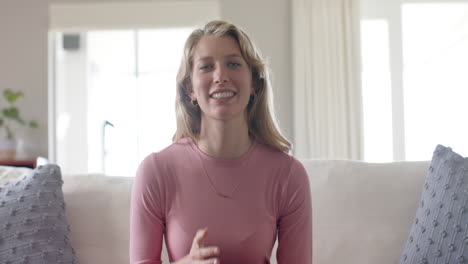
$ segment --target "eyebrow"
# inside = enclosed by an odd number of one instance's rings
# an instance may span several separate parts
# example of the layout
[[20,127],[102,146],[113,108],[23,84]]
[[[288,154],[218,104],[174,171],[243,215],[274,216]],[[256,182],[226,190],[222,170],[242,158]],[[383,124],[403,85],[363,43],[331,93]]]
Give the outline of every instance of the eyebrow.
[[[226,55],[225,58],[238,58],[243,59],[243,58],[240,54],[234,53],[232,54]],[[214,57],[210,56],[207,56],[203,57],[196,59],[196,61],[200,61],[212,59]]]
[[243,59],[243,58],[240,54],[234,53],[235,54],[231,54],[224,57],[235,57]]

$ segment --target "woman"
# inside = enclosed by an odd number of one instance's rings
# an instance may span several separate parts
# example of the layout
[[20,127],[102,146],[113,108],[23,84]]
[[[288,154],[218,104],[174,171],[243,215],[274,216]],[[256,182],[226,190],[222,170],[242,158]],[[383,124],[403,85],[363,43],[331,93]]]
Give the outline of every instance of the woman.
[[131,264],[160,263],[163,233],[171,262],[179,264],[206,263],[240,264],[269,263],[270,256],[276,237],[278,238],[277,260],[279,264],[291,263],[312,264],[312,221],[310,189],[307,175],[302,165],[289,154],[290,144],[279,132],[270,112],[269,99],[270,88],[266,68],[258,52],[246,34],[234,25],[221,21],[214,21],[192,33],[187,40],[177,79],[177,97],[176,101],[177,129],[172,145],[160,152],[149,155],[141,164],[138,170],[132,194],[130,248]]

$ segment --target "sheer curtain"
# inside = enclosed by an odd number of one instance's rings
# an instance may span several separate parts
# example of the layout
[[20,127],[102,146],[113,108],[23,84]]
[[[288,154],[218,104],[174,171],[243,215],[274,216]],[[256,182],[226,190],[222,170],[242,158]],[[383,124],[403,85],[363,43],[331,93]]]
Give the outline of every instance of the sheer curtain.
[[302,158],[331,159],[351,159],[360,160],[363,156],[363,135],[361,93],[359,32],[359,0],[292,0],[292,18],[294,101],[295,118],[294,122],[295,140],[295,155]]

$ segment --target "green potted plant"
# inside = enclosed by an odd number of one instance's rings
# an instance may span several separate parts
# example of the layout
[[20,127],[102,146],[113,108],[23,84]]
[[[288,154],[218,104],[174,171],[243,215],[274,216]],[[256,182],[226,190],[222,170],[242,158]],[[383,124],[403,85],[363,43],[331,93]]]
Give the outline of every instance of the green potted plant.
[[0,160],[11,160],[15,158],[16,154],[16,149],[17,141],[13,127],[15,125],[27,126],[31,128],[37,128],[38,126],[37,122],[33,120],[29,121],[25,121],[21,116],[18,108],[15,104],[20,97],[24,96],[23,92],[19,91],[13,91],[9,89],[3,90],[3,96],[5,103],[2,102],[0,97]]

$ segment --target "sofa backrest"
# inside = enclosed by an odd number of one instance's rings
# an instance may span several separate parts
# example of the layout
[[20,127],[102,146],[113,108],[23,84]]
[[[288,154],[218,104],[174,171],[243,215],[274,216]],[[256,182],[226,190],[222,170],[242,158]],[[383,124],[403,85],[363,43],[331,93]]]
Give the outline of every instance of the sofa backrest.
[[129,264],[129,220],[130,198],[131,190],[133,181],[133,177],[113,177],[96,174],[89,174],[85,175],[65,175],[63,178],[64,181],[63,190],[66,207],[66,214],[71,230],[71,241],[77,255],[80,264],[93,264],[102,263],[125,264]]
[[349,161],[312,161],[303,163],[309,174],[312,192],[313,208],[313,224],[314,264],[336,263],[385,264],[392,264],[399,263],[402,250],[407,239],[421,194],[429,162],[402,162],[375,164]]
[[[429,162],[400,162],[376,164],[350,161],[310,160],[301,160],[309,175],[312,193],[313,207],[314,264],[355,263],[383,264],[398,263],[401,252],[408,235],[417,207]],[[112,177],[100,175],[73,175],[64,177],[64,192],[67,217],[71,227],[71,240],[81,264],[109,263],[128,264],[129,220],[130,197],[133,177]],[[163,249],[163,263],[168,263],[167,256]],[[275,264],[275,245],[271,263]]]

